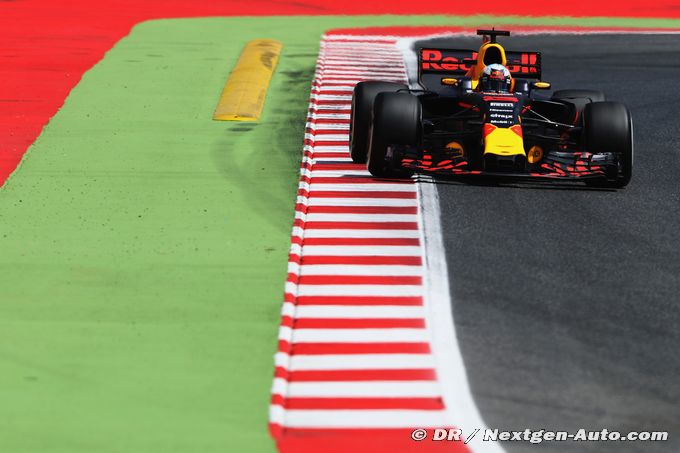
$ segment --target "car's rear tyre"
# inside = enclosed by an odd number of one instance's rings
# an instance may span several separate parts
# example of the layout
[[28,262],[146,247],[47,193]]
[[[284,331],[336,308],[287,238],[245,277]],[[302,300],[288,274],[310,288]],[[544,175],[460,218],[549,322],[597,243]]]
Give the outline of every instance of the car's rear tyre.
[[407,93],[388,93],[384,92],[377,95],[374,103],[372,127],[371,126],[368,159],[368,169],[371,174],[377,177],[391,177],[402,176],[403,172],[395,162],[387,158],[388,147],[393,145],[419,147],[422,135],[422,108],[419,99],[414,95]]
[[619,162],[619,167],[617,176],[604,182],[597,182],[593,181],[593,185],[619,188],[627,185],[632,177],[633,162],[634,158],[633,127],[631,114],[625,105],[617,102],[595,102],[587,105],[584,111],[584,140],[585,150],[592,153],[612,153],[616,155]]
[[403,84],[387,82],[369,81],[357,83],[353,91],[351,114],[349,137],[350,135],[350,152],[352,159],[355,163],[366,163],[367,159],[369,140],[369,136],[374,102],[377,95],[382,92],[393,92],[409,88]]
[[606,96],[602,91],[591,90],[565,89],[567,90],[558,90],[554,92],[551,98],[552,100],[565,101],[574,105],[576,110],[576,118],[581,117],[587,104],[595,102],[606,102]]

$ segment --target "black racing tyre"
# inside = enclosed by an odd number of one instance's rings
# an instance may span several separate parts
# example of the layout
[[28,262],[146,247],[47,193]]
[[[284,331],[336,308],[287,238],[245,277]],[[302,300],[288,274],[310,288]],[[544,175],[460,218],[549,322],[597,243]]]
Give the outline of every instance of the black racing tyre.
[[587,105],[584,111],[584,143],[586,151],[594,153],[612,153],[617,156],[619,163],[618,177],[605,183],[596,183],[595,185],[620,188],[625,186],[631,181],[634,157],[633,126],[631,114],[624,104],[616,102],[595,102]]
[[367,159],[370,127],[372,118],[373,107],[374,101],[377,95],[382,92],[394,92],[404,89],[408,89],[407,85],[389,82],[367,81],[357,83],[353,91],[351,114],[349,137],[350,137],[350,152],[352,159],[355,163],[366,163]]
[[387,158],[387,150],[389,146],[394,145],[410,146],[419,147],[422,135],[422,109],[420,101],[416,96],[409,93],[388,93],[384,92],[377,95],[374,103],[372,127],[371,126],[367,169],[372,175],[378,177],[392,177],[399,176],[400,171]]
[[554,92],[551,98],[553,100],[560,100],[569,102],[575,105],[577,114],[581,116],[587,104],[594,102],[606,102],[606,96],[602,91],[591,90],[567,89],[565,90],[558,90]]

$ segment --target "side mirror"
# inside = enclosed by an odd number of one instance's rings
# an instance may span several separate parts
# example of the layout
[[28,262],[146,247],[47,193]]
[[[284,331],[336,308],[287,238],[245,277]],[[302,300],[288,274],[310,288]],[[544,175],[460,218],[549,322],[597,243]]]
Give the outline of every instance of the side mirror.
[[542,81],[532,82],[532,87],[533,89],[537,89],[546,90],[551,88],[551,83]]
[[458,84],[458,79],[454,78],[442,78],[441,80],[441,84],[444,85],[453,86],[457,86]]

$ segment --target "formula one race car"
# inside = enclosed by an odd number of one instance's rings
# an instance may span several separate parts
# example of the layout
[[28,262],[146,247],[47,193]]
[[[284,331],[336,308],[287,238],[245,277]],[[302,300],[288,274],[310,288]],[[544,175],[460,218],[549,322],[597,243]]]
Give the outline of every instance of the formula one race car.
[[358,83],[353,91],[350,134],[350,148],[353,162],[367,164],[371,174],[378,177],[397,177],[417,172],[445,175],[478,175],[578,179],[595,186],[625,187],[631,179],[633,160],[633,127],[630,113],[624,104],[606,101],[603,93],[590,90],[556,90],[550,98],[537,96],[536,91],[550,88],[550,84],[541,80],[541,53],[506,51],[497,41],[497,36],[510,36],[508,31],[478,29],[477,34],[484,37],[478,53],[471,50],[419,48],[419,83],[423,89],[410,89],[405,85],[387,82],[367,81]]

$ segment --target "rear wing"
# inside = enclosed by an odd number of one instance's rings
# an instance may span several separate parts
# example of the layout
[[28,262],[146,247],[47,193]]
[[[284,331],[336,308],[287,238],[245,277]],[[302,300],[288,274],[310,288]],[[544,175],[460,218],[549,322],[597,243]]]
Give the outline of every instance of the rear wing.
[[[420,83],[424,88],[436,91],[441,85],[441,78],[456,76],[464,76],[476,63],[478,52],[473,50],[453,49],[421,48],[418,53],[418,78]],[[507,66],[513,77],[537,79],[541,79],[541,54],[537,52],[515,51],[506,51]]]

